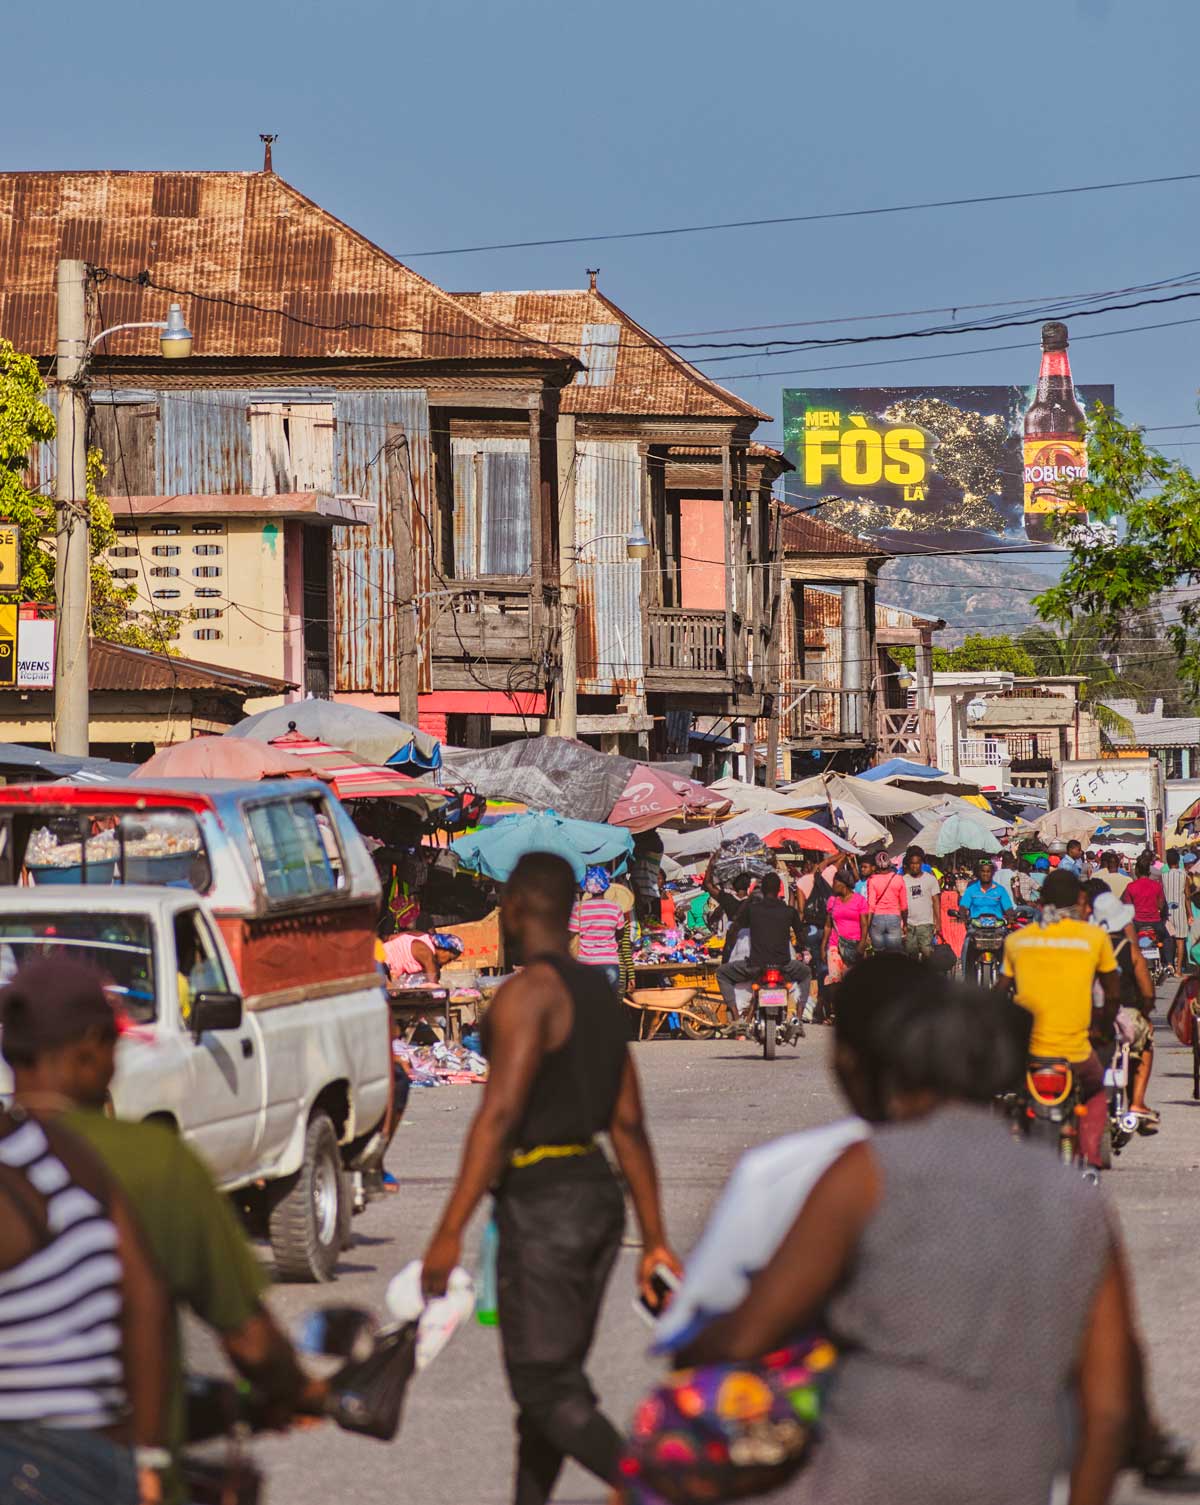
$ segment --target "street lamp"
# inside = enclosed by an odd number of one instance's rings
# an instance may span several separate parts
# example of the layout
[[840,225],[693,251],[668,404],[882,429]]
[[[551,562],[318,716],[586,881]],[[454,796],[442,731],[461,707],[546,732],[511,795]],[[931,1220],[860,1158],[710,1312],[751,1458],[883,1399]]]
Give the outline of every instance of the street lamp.
[[193,339],[178,304],[171,304],[165,321],[114,325],[89,340],[86,329],[86,287],[89,271],[84,261],[62,258],[57,272],[57,327],[56,538],[55,593],[58,610],[56,649],[54,744],[57,752],[85,756],[89,750],[89,646],[90,550],[87,493],[87,430],[88,362],[95,347],[111,334],[130,329],[148,328],[160,331],[160,354],[167,360],[186,358],[192,354]]
[[627,534],[617,533],[608,533],[597,535],[580,543],[570,545],[568,552],[572,553],[576,563],[584,550],[599,542],[616,539],[624,540],[627,560],[642,560],[650,556],[651,545],[643,530],[639,527]]
[[180,303],[171,303],[166,321],[136,322],[124,323],[109,327],[88,341],[87,350],[89,355],[99,343],[115,333],[139,329],[156,329],[160,331],[160,351],[164,359],[180,359],[192,356],[193,336],[184,320]]

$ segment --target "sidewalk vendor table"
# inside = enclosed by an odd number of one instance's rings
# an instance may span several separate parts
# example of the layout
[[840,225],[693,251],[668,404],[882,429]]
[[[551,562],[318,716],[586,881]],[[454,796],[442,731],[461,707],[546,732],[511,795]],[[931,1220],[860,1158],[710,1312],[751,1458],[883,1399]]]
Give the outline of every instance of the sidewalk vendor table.
[[[403,987],[389,986],[387,990],[396,1037],[407,1039],[416,1025],[424,1018],[444,1042],[458,1044],[461,1038],[463,1014],[471,1005],[466,1002],[454,1002],[451,989],[441,986],[415,986]],[[440,1022],[434,1022],[430,1015],[441,1016]]]

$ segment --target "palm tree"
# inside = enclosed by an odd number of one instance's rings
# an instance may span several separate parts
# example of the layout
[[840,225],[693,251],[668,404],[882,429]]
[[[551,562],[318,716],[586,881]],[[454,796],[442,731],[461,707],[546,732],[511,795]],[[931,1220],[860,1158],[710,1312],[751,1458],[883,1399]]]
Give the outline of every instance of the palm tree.
[[1137,699],[1139,686],[1116,669],[1106,656],[1102,635],[1094,623],[1085,618],[1072,623],[1067,633],[1061,636],[1043,624],[1026,630],[1017,640],[1032,656],[1037,674],[1048,676],[1081,676],[1084,682],[1078,688],[1078,703],[1093,716],[1099,727],[1104,746],[1111,749],[1113,737],[1132,738],[1134,728],[1129,720],[1111,708],[1107,701],[1123,698]]

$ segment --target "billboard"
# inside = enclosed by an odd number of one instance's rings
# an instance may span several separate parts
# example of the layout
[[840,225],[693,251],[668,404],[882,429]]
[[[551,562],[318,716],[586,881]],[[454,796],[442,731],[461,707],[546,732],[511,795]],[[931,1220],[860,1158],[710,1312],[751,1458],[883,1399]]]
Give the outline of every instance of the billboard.
[[1112,385],[1073,386],[1063,351],[1046,348],[1040,381],[1029,386],[996,386],[785,389],[783,399],[786,455],[796,470],[785,477],[787,499],[794,507],[815,508],[814,516],[894,552],[923,552],[1047,542],[1053,535],[1046,518],[1070,510],[1070,483],[1087,476],[1082,417],[1096,401],[1112,406]]

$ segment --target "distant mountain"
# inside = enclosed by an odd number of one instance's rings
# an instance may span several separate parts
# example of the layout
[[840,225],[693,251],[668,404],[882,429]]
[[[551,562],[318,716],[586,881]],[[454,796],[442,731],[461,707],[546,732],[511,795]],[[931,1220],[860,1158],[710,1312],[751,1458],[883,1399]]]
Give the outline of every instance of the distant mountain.
[[944,618],[949,625],[935,640],[943,646],[955,646],[968,633],[1015,636],[1038,619],[1031,604],[1034,595],[1051,585],[1058,571],[1052,566],[1035,566],[1011,559],[906,555],[889,562],[880,572],[878,595],[881,602],[896,605],[922,616]]

